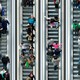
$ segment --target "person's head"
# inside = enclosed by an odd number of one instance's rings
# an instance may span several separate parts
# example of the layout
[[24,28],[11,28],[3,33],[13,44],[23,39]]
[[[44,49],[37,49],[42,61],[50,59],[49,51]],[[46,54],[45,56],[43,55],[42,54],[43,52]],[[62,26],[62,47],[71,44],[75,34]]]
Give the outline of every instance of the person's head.
[[34,18],[35,17],[31,14],[30,18]]
[[33,76],[33,72],[31,72],[30,75],[31,78]]
[[21,55],[21,56],[25,56],[25,55],[24,51]]
[[76,20],[75,19],[74,24],[77,24],[79,22]]
[[58,16],[55,16],[55,19],[58,20]]
[[23,45],[23,42],[21,42],[21,45]]
[[58,44],[57,40],[55,43]]

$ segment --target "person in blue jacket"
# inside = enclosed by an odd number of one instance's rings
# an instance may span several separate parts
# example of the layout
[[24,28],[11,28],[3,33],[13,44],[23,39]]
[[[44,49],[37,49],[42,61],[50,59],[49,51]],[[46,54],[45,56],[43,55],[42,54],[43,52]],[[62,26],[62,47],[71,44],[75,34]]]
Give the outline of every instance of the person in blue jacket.
[[6,18],[2,20],[2,24],[3,30],[3,34],[7,33],[7,24],[10,24],[8,20]]
[[2,7],[1,14],[1,16],[4,16],[5,15],[5,11],[4,7]]
[[28,17],[28,21],[29,25],[33,26],[33,24],[34,24],[36,20],[34,16],[32,14],[29,19]]

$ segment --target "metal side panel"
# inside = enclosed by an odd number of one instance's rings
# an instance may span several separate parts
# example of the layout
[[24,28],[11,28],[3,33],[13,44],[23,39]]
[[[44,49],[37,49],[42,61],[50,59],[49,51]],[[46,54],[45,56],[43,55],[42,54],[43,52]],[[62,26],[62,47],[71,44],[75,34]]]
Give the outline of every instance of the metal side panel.
[[[80,75],[78,75],[78,68],[77,68],[80,57],[80,50],[78,44],[78,36],[74,34],[76,33],[73,31],[73,80],[80,80]],[[80,9],[78,8],[73,7],[73,23],[76,19],[79,23],[80,21]],[[76,0],[72,0],[74,1]]]
[[[48,57],[48,80],[58,80],[59,74],[58,70],[54,70],[54,67],[52,62]],[[53,0],[48,0],[48,17],[52,17],[57,16],[59,17],[59,10],[56,10],[55,7]],[[48,25],[47,28],[48,26],[48,32],[47,30],[48,34],[48,39],[50,39],[50,38],[54,40],[55,41],[59,41],[59,28],[56,29],[55,27],[51,28],[50,29]]]

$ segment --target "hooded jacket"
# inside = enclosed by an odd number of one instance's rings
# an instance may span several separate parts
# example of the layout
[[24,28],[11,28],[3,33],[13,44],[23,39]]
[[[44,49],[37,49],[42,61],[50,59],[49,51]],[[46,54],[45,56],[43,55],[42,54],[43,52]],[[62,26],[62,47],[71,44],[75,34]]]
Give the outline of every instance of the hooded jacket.
[[35,22],[35,18],[29,18],[28,21],[29,24],[33,25]]
[[5,15],[5,11],[4,7],[2,7],[1,14],[1,16],[4,16]]
[[2,59],[2,63],[5,64],[9,63],[10,62],[9,57],[5,56],[3,56]]
[[2,21],[2,25],[3,29],[6,29],[7,28],[7,24],[9,24],[9,21],[4,19]]

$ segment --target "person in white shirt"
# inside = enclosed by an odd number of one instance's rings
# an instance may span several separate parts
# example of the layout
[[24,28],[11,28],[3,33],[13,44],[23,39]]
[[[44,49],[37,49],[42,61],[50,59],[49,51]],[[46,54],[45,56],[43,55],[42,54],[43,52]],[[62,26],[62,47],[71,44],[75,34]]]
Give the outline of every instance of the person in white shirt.
[[22,51],[20,52],[25,53],[27,48],[25,44],[23,43],[20,44],[21,50]]

